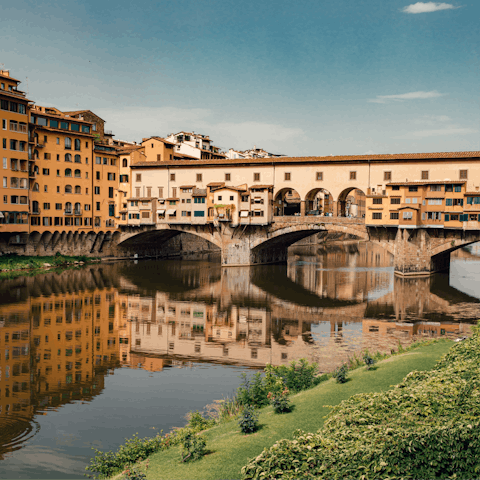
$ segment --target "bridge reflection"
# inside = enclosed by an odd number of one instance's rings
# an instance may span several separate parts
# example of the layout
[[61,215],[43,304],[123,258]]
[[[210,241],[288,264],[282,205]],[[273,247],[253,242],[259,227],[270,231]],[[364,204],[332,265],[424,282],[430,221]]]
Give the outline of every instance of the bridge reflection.
[[0,287],[0,428],[3,446],[0,455],[19,448],[35,431],[34,417],[76,400],[90,401],[103,390],[106,376],[121,366],[158,371],[167,367],[192,362],[210,362],[260,368],[267,363],[280,364],[303,357],[319,362],[321,370],[329,370],[360,349],[387,350],[422,337],[467,335],[480,314],[480,301],[449,286],[447,276],[416,278],[394,277],[390,257],[381,248],[363,243],[351,243],[343,246],[321,247],[306,251],[295,249],[288,264],[228,269],[212,263],[139,261],[97,265],[58,274],[53,273],[2,281]]

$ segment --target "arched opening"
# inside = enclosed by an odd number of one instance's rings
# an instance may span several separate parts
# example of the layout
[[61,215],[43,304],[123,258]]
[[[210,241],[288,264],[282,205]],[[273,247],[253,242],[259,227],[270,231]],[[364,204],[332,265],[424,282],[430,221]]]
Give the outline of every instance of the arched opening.
[[293,189],[288,188],[284,188],[277,192],[274,201],[274,216],[284,216],[301,215],[301,198],[297,191]]
[[305,209],[306,215],[316,215],[333,216],[334,212],[334,206],[333,197],[329,191],[323,188],[316,188],[307,193],[305,200]]
[[355,187],[351,187],[342,191],[339,196],[337,202],[337,216],[345,217],[360,218],[365,218],[365,193],[361,190]]

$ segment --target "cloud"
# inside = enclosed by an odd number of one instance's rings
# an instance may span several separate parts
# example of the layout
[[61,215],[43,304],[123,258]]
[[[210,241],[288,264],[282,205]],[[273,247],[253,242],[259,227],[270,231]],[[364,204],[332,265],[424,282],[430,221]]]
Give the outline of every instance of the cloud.
[[461,135],[465,135],[470,134],[477,133],[478,130],[470,128],[464,128],[453,126],[443,128],[439,129],[428,129],[411,132],[407,133],[407,134],[395,137],[393,138],[400,139],[410,139],[432,137],[438,136]]
[[440,122],[442,123],[451,121],[450,117],[446,115],[425,115],[421,117],[414,120],[413,119],[413,123],[423,125],[435,125],[439,123]]
[[411,14],[428,13],[443,10],[447,10],[461,8],[450,4],[445,3],[429,2],[417,2],[417,3],[409,5],[405,7],[400,11]]
[[427,99],[440,97],[446,95],[435,91],[431,91],[427,92],[423,91],[419,91],[415,92],[411,92],[403,94],[387,95],[379,95],[374,99],[367,100],[371,103],[386,103],[390,101],[402,101],[406,100]]

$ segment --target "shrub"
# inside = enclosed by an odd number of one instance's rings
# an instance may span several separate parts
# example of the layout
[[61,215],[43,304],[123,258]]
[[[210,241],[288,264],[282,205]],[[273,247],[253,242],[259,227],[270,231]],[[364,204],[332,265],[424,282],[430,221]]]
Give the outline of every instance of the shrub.
[[243,411],[241,415],[238,423],[242,432],[242,433],[246,434],[251,433],[257,430],[258,426],[258,412],[256,411],[254,406],[250,405],[246,405],[243,407]]
[[144,473],[137,467],[133,467],[127,466],[127,467],[123,473],[126,475],[121,479],[124,480],[146,480],[147,477],[145,473]]
[[189,412],[186,417],[188,421],[187,428],[193,429],[197,431],[205,430],[205,429],[210,427],[215,424],[215,420],[212,418],[207,419],[198,410],[193,412]]
[[278,393],[274,393],[270,392],[267,397],[274,409],[275,413],[285,413],[290,411],[290,401],[288,396],[289,392],[286,387],[282,392]]
[[244,373],[241,374],[242,380],[241,386],[237,389],[237,397],[240,405],[253,405],[259,407],[264,406],[268,404],[267,395],[267,391],[265,387],[261,373],[257,371],[253,376],[249,377]]
[[200,435],[196,434],[189,430],[183,437],[182,446],[182,462],[189,461],[194,461],[200,458],[205,455],[206,447],[206,441],[204,437]]
[[346,365],[344,364],[336,369],[332,374],[333,378],[335,378],[337,383],[346,383],[347,379],[347,375],[348,369]]
[[363,354],[363,359],[366,365],[367,369],[368,370],[372,369],[376,362],[376,360],[370,356],[368,352],[367,352]]
[[430,479],[450,478],[460,479],[480,478],[480,466],[477,459],[480,455],[480,329],[476,327],[471,338],[452,347],[431,371],[423,372],[410,372],[398,386],[385,392],[355,395],[333,408],[322,429],[315,433],[296,432],[293,440],[281,440],[253,460],[242,469],[244,479],[259,478],[280,478],[284,479],[309,478],[329,479],[334,478],[361,478],[365,480],[390,479]]

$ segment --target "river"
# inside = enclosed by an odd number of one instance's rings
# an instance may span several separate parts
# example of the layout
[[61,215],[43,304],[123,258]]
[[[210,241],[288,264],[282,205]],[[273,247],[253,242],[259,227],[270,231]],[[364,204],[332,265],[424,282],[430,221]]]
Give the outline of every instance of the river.
[[329,371],[363,349],[387,351],[420,338],[457,337],[469,334],[480,315],[480,250],[458,250],[452,257],[450,273],[424,278],[402,278],[394,276],[391,255],[370,243],[354,242],[291,247],[287,265],[222,268],[218,262],[169,260],[165,261],[144,260],[104,263],[66,271],[0,281],[0,478],[39,479],[81,479],[93,454],[91,447],[113,450],[135,433],[145,437],[185,424],[185,414],[232,394],[240,382],[239,376],[242,371],[262,368],[267,363],[280,364],[304,357],[319,364],[320,371]]

